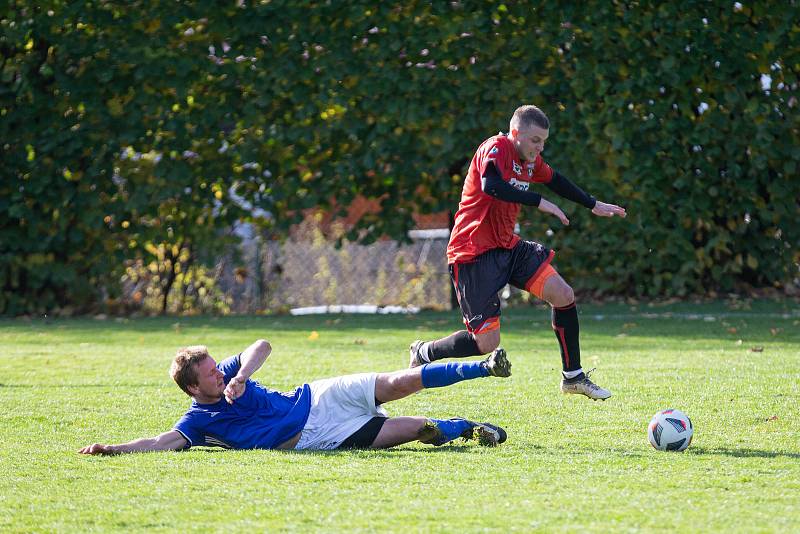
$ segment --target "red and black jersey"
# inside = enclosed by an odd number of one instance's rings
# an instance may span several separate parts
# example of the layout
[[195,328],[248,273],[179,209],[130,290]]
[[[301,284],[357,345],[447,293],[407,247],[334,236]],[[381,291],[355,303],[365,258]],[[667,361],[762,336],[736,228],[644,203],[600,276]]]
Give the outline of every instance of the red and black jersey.
[[448,264],[461,263],[469,261],[490,249],[499,248],[512,249],[521,238],[513,232],[520,209],[520,204],[499,200],[482,191],[481,179],[489,162],[493,162],[504,180],[520,190],[527,191],[531,182],[540,183],[549,183],[553,176],[553,169],[539,156],[532,162],[524,162],[520,160],[512,141],[505,135],[499,134],[488,139],[481,144],[472,159],[462,192],[460,204],[456,215],[447,250]]

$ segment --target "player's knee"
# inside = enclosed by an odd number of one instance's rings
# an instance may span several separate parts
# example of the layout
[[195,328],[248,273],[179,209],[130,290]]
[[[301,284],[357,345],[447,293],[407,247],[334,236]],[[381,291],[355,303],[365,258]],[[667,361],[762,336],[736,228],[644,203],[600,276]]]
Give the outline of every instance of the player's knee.
[[401,373],[388,375],[386,378],[386,384],[391,393],[392,397],[400,397],[409,395],[415,392],[416,390],[411,380],[407,377],[405,372]]
[[551,305],[557,307],[561,307],[570,305],[575,301],[574,290],[567,283],[563,283],[550,290],[548,300]]
[[476,343],[480,352],[486,354],[495,350],[500,345],[500,338],[499,329],[488,333],[474,335]]
[[565,284],[562,290],[562,299],[565,306],[570,304],[575,301],[574,291],[571,286]]

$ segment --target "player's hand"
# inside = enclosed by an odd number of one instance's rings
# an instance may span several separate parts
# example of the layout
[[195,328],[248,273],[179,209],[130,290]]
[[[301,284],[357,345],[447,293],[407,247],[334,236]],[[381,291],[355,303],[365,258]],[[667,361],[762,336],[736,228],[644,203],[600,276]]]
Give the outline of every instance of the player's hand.
[[551,214],[557,217],[565,226],[570,224],[569,220],[561,209],[556,205],[542,198],[538,207],[540,211]]
[[233,404],[236,399],[242,396],[246,387],[246,378],[237,375],[229,381],[224,391],[224,395],[226,400],[229,404]]
[[80,454],[97,455],[113,455],[119,453],[110,445],[106,445],[96,443],[82,448],[78,451]]
[[611,217],[615,216],[626,217],[626,212],[625,208],[612,204],[602,203],[604,202],[597,201],[595,206],[592,210],[592,213],[598,216],[607,217]]

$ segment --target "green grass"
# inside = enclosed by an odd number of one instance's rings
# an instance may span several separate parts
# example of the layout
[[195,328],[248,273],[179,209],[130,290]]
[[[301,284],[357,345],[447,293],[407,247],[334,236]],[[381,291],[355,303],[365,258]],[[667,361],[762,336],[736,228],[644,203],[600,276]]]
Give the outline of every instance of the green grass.
[[[508,429],[509,441],[495,450],[462,443],[438,448],[412,444],[385,451],[311,452],[191,450],[187,452],[88,457],[76,454],[78,447],[95,442],[120,442],[169,430],[190,402],[166,375],[176,347],[203,342],[219,358],[239,351],[259,336],[271,340],[274,352],[255,378],[279,390],[318,378],[368,370],[393,370],[405,366],[409,341],[446,335],[459,327],[458,312],[397,316],[268,317],[111,320],[0,320],[0,531],[244,531],[551,531],[622,532],[645,531],[787,532],[800,530],[800,433],[797,420],[800,395],[800,305],[785,301],[731,307],[724,304],[581,307],[584,367],[597,367],[596,381],[615,393],[604,403],[558,393],[559,357],[545,308],[509,309],[503,315],[503,342],[514,365],[512,378],[479,380],[427,391],[388,405],[391,415],[461,416],[498,423]],[[672,406],[686,411],[697,428],[692,445],[685,453],[660,453],[646,443],[646,425],[653,413]]]

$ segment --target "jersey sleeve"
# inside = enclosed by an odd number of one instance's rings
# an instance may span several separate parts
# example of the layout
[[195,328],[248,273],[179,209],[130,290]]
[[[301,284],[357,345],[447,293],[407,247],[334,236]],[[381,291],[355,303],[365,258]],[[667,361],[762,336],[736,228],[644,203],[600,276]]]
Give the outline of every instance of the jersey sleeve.
[[479,162],[479,174],[482,178],[486,172],[489,163],[493,162],[503,181],[509,181],[512,175],[512,168],[513,156],[510,152],[508,145],[499,138],[496,138],[484,146]]
[[224,382],[226,384],[237,374],[241,367],[241,361],[240,359],[241,353],[230,357],[223,360],[217,364],[217,368],[224,374]]
[[543,159],[540,155],[535,158],[532,177],[532,181],[536,183],[542,183],[547,184],[553,179],[554,171]]
[[201,428],[198,427],[194,418],[191,413],[187,413],[177,422],[173,425],[173,429],[179,432],[188,442],[185,449],[187,449],[193,446],[205,446],[205,438]]

